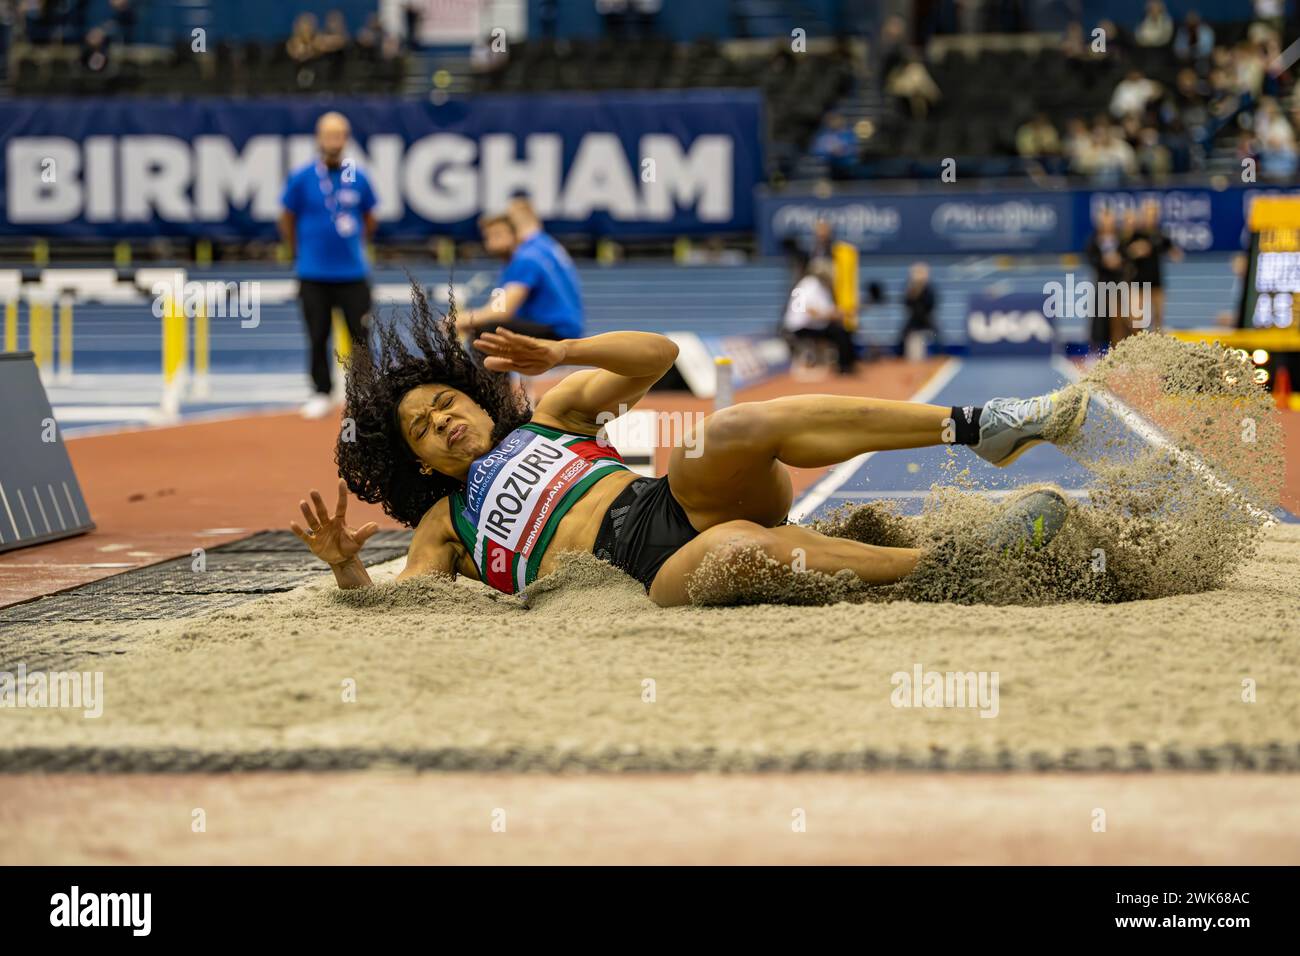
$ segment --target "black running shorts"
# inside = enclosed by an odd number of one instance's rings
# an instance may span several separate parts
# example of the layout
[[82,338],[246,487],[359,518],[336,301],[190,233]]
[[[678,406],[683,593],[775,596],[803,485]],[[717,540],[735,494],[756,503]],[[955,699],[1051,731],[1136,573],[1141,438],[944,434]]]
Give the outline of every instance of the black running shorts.
[[659,569],[674,553],[698,534],[689,521],[685,512],[670,491],[667,476],[659,478],[638,478],[626,487],[610,507],[601,524],[593,549],[595,556],[612,564],[641,582],[648,592]]

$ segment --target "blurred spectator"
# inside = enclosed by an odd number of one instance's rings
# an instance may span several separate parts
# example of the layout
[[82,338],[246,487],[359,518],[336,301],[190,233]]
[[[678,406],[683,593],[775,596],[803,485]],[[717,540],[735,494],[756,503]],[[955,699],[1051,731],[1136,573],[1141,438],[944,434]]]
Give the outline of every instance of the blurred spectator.
[[1237,92],[1254,98],[1260,95],[1267,66],[1261,48],[1249,41],[1244,40],[1232,49],[1231,58],[1234,71],[1233,78],[1234,86]]
[[1253,124],[1256,137],[1262,141],[1270,141],[1278,137],[1294,139],[1293,132],[1290,124],[1279,108],[1276,100],[1266,97],[1261,100],[1255,110]]
[[783,319],[783,329],[797,340],[808,341],[828,341],[836,347],[838,372],[842,375],[852,375],[857,361],[851,334],[845,327],[843,315],[835,303],[833,284],[833,268],[825,260],[814,260],[809,263],[803,276],[791,291]]
[[1064,148],[1069,170],[1077,174],[1083,174],[1092,167],[1094,160],[1094,149],[1092,136],[1083,118],[1075,117],[1068,121]]
[[833,179],[850,178],[858,161],[858,146],[857,139],[853,131],[849,129],[843,116],[832,112],[826,116],[823,129],[814,139],[810,149],[811,155],[825,161],[829,167]]
[[300,65],[305,65],[313,61],[319,56],[317,20],[313,13],[302,13],[295,19],[292,33],[286,42],[286,51],[289,57]]
[[331,10],[326,17],[325,29],[316,36],[316,48],[320,53],[325,54],[335,53],[343,50],[348,46],[350,37],[348,32],[344,15],[338,10]]
[[1215,37],[1213,29],[1202,21],[1198,13],[1194,11],[1187,14],[1174,39],[1174,51],[1179,60],[1193,62],[1199,70],[1204,71],[1214,48]]
[[340,10],[332,10],[326,16],[325,29],[317,35],[315,43],[317,52],[328,65],[332,77],[336,79],[342,76],[350,40],[344,16]]
[[409,0],[402,10],[405,30],[405,40],[407,48],[412,51],[417,51],[421,48],[419,36],[421,22],[423,15],[420,3],[416,0]]
[[1159,180],[1167,177],[1172,168],[1170,151],[1161,141],[1160,133],[1154,127],[1144,126],[1138,132],[1133,145],[1135,160],[1141,173],[1148,177]]
[[[1148,331],[1160,332],[1163,328],[1165,294],[1163,287],[1163,261],[1166,256],[1176,261],[1182,258],[1182,252],[1164,233],[1161,227],[1161,207],[1158,200],[1150,199],[1143,203],[1140,215],[1133,215],[1132,224],[1127,236],[1124,253],[1131,265],[1132,281],[1141,284],[1150,283],[1151,295],[1150,301],[1139,301],[1133,312],[1146,320]],[[1145,288],[1138,295],[1145,295]]]
[[1105,47],[1105,55],[1118,60],[1123,61],[1127,55],[1130,44],[1130,40],[1126,32],[1112,20],[1104,19],[1097,23],[1097,29],[1101,30],[1104,37]]
[[86,32],[82,45],[80,55],[80,63],[83,70],[90,74],[104,75],[109,71],[110,63],[110,45],[108,36],[106,31],[98,26]]
[[1285,6],[1285,0],[1254,0],[1254,15],[1256,19],[1265,23],[1280,35],[1284,29]]
[[[886,87],[890,78],[895,71],[904,64],[908,46],[906,38],[906,25],[903,18],[895,15],[887,18],[882,26],[877,53],[878,64],[877,85],[882,89]],[[780,45],[784,48],[788,46],[784,42]]]
[[355,44],[359,58],[364,62],[371,63],[377,62],[380,58],[382,45],[385,35],[378,13],[371,13],[362,27],[356,35]]
[[1136,156],[1131,146],[1117,133],[1116,128],[1103,117],[1099,117],[1093,128],[1092,147],[1088,164],[1082,171],[1091,177],[1097,185],[1110,186],[1118,185],[1124,177],[1136,174],[1138,170]]
[[1100,55],[1094,51],[1089,38],[1084,32],[1082,24],[1077,21],[1072,21],[1067,26],[1065,34],[1061,42],[1060,49],[1062,55],[1072,62],[1086,62],[1096,58]]
[[834,238],[832,225],[828,219],[819,218],[815,223],[807,254],[809,262],[816,263],[820,262],[833,263]]
[[1144,76],[1140,70],[1130,69],[1123,80],[1116,86],[1111,98],[1110,107],[1111,114],[1118,119],[1141,115],[1146,109],[1147,105],[1161,93],[1161,85]]
[[[1094,231],[1087,240],[1084,251],[1085,257],[1093,269],[1096,285],[1128,281],[1127,266],[1123,253],[1123,246],[1114,211],[1108,207],[1096,215]],[[1095,351],[1104,351],[1117,340],[1112,322],[1122,322],[1123,318],[1108,316],[1103,296],[1098,294],[1093,297],[1094,309],[1090,325],[1090,343]]]
[[989,0],[955,0],[957,29],[959,33],[974,34],[984,32],[987,26],[988,13],[985,8],[989,5]]
[[117,41],[128,45],[133,43],[137,16],[132,0],[111,0],[113,30]]
[[903,64],[893,71],[885,90],[905,105],[912,119],[924,119],[941,98],[941,92],[917,54],[910,50],[906,52]]
[[1160,104],[1160,118],[1163,123],[1170,126],[1177,120],[1197,140],[1204,136],[1206,124],[1209,117],[1207,99],[1208,87],[1191,67],[1184,67],[1177,72],[1174,89],[1167,94]]
[[1018,154],[1025,159],[1045,159],[1057,157],[1061,154],[1061,145],[1060,138],[1055,127],[1050,121],[1045,113],[1040,112],[1018,128],[1016,136],[1016,146]]
[[1268,137],[1258,137],[1259,149],[1259,167],[1260,177],[1266,180],[1277,182],[1286,182],[1295,178],[1297,170],[1297,151],[1295,139],[1289,126],[1275,127]]
[[911,359],[923,357],[924,353],[918,346],[918,342],[926,341],[938,335],[934,317],[937,304],[937,299],[930,280],[930,271],[928,265],[918,261],[911,266],[907,285],[904,294],[905,323],[901,331],[898,346],[899,353]]
[[1146,14],[1135,30],[1135,41],[1138,46],[1153,48],[1162,48],[1170,44],[1174,31],[1174,24],[1161,0],[1149,0],[1146,6]]
[[1212,118],[1219,119],[1225,117],[1238,108],[1241,97],[1227,72],[1220,69],[1213,69],[1210,73],[1210,92],[1208,104],[1208,109]]

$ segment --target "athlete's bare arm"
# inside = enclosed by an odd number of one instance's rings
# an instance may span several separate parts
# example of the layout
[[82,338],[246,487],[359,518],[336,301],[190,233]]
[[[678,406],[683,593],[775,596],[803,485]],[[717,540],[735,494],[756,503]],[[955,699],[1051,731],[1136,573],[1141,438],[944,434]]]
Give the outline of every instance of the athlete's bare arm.
[[594,433],[605,420],[633,407],[657,380],[671,368],[679,349],[665,336],[642,332],[613,332],[582,339],[554,341],[542,340],[501,329],[478,337],[473,346],[486,354],[485,367],[495,371],[514,371],[526,375],[537,375],[561,364],[585,365],[593,367],[567,376],[538,402],[533,421],[581,434]]
[[456,535],[451,521],[449,498],[444,497],[426,512],[416,529],[409,549],[405,567],[397,576],[398,581],[423,574],[438,573],[455,577],[463,550]]

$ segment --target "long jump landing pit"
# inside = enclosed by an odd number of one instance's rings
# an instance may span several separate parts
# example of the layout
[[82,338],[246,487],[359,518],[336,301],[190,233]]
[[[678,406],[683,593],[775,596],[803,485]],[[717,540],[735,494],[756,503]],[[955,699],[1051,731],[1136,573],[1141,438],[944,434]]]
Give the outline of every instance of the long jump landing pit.
[[[378,588],[342,596],[289,533],[266,533],[210,551],[203,572],[184,559],[0,611],[7,669],[103,672],[102,717],[63,707],[5,710],[0,785],[1,862],[867,862],[1300,862],[1300,657],[1293,628],[1300,601],[1296,526],[1273,526],[1255,559],[1217,592],[1125,604],[992,607],[908,603],[657,609],[632,580],[588,557],[571,559],[525,604],[467,580],[392,583],[400,558],[370,568]],[[998,711],[894,706],[893,674],[956,669],[959,663],[999,674]],[[405,533],[377,537],[374,558],[399,554]],[[191,832],[193,809],[205,808],[213,838]],[[516,822],[513,842],[492,830],[497,815]],[[1245,680],[1256,686],[1254,703],[1242,699]]]

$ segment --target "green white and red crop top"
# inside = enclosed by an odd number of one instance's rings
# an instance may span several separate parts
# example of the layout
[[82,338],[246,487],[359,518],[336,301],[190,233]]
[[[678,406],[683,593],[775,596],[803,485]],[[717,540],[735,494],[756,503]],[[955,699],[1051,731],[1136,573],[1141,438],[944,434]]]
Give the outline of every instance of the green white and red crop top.
[[453,493],[450,508],[455,531],[468,550],[483,582],[507,594],[516,594],[536,579],[540,562],[562,518],[592,485],[608,474],[628,468],[611,444],[590,436],[567,433],[529,422],[507,435],[494,449],[472,462],[464,488]]

